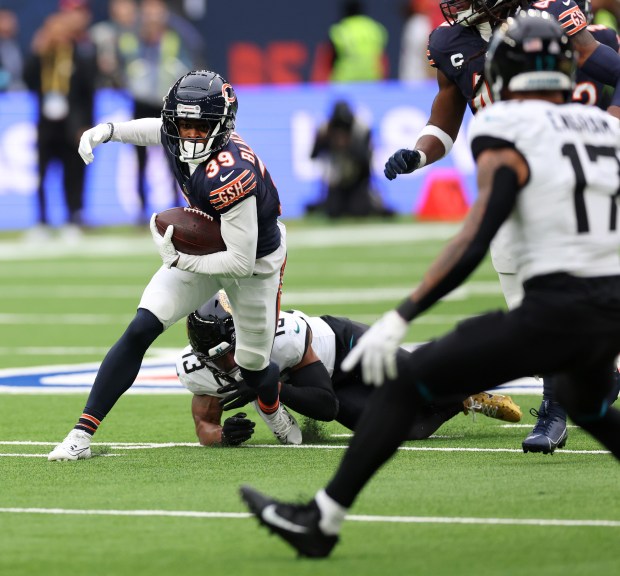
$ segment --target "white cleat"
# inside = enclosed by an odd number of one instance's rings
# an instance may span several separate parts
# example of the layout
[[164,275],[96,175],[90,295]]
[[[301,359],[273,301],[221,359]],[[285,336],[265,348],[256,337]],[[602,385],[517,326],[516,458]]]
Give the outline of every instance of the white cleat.
[[80,459],[88,459],[92,457],[90,446],[92,436],[81,430],[73,429],[61,443],[48,454],[48,461],[74,461]]
[[266,414],[259,408],[258,401],[254,400],[253,404],[256,410],[281,444],[293,444],[298,445],[302,443],[302,432],[296,420],[286,409],[281,403],[276,411],[272,414]]

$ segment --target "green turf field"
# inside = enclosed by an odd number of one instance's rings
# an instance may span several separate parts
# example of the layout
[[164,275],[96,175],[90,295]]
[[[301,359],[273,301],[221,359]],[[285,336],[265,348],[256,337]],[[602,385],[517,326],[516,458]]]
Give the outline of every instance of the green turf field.
[[[320,561],[297,560],[289,548],[257,526],[237,497],[238,486],[245,482],[284,499],[308,499],[331,475],[347,443],[346,430],[335,424],[308,427],[309,444],[299,448],[278,446],[260,419],[250,445],[235,449],[208,449],[197,446],[190,414],[190,395],[124,395],[95,436],[93,460],[49,464],[44,455],[67,434],[84,406],[86,393],[72,394],[0,394],[0,575],[63,575],[90,570],[105,575],[235,575],[308,574],[404,575],[507,574],[584,575],[617,573],[620,566],[617,543],[620,532],[619,471],[617,462],[579,429],[570,427],[567,447],[553,456],[522,454],[520,443],[535,419],[526,412],[540,403],[537,396],[515,396],[525,415],[519,427],[486,418],[458,416],[439,429],[437,438],[407,444],[372,481],[354,507],[332,559]],[[98,231],[90,232],[80,246],[21,244],[15,234],[0,236],[0,369],[99,362],[129,321],[143,288],[160,261],[147,231]],[[360,223],[289,222],[289,258],[285,279],[283,308],[296,307],[310,314],[341,314],[370,323],[405,296],[456,226],[405,223]],[[466,285],[413,324],[407,339],[416,343],[445,332],[465,316],[504,305],[491,265],[487,261]],[[167,354],[186,345],[182,322],[160,337],[149,356]]]

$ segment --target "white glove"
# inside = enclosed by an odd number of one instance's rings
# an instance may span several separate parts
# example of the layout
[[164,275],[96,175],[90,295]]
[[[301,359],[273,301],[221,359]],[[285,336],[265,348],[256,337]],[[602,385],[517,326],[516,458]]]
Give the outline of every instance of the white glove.
[[350,371],[361,361],[363,379],[365,383],[380,386],[384,383],[385,375],[390,379],[396,379],[397,373],[396,354],[408,328],[408,324],[395,309],[388,312],[366,331],[341,364],[341,369],[346,372]]
[[81,137],[78,152],[86,165],[93,162],[94,158],[93,149],[100,144],[109,141],[113,132],[112,123],[102,123],[84,132]]
[[176,264],[179,258],[179,254],[173,244],[171,239],[175,228],[170,224],[162,237],[158,230],[155,222],[156,214],[153,214],[150,221],[150,227],[153,239],[158,248],[159,252],[164,264],[168,268],[170,268]]

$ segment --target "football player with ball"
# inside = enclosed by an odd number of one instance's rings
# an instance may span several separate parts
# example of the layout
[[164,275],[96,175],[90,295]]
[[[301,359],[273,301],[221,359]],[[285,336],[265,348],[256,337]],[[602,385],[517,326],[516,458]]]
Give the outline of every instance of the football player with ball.
[[301,431],[295,420],[280,403],[278,385],[279,369],[270,359],[278,316],[282,277],[286,260],[286,230],[278,218],[281,212],[278,192],[266,167],[248,144],[234,130],[238,104],[234,88],[216,72],[202,70],[190,72],[179,79],[165,96],[161,117],[96,125],[82,135],[78,151],[87,165],[94,160],[93,149],[100,144],[118,142],[136,145],[162,145],[189,206],[206,213],[219,223],[226,249],[209,254],[193,255],[177,251],[172,241],[174,226],[169,226],[163,236],[158,232],[154,214],[150,230],[164,262],[144,290],[135,316],[124,333],[104,358],[82,414],[71,432],[47,457],[52,461],[85,459],[91,456],[90,443],[93,434],[119,398],[134,382],[147,349],[163,331],[198,308],[221,289],[225,289],[235,313],[236,341],[235,360],[245,381],[256,393],[259,413],[273,432],[288,443],[301,443]]

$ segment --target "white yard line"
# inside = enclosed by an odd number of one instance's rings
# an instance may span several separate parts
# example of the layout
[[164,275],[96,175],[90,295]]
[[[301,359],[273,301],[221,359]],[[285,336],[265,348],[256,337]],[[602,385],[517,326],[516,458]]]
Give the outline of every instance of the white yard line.
[[[99,286],[75,284],[50,286],[46,285],[18,284],[20,285],[0,286],[0,298],[7,299],[11,298],[42,297],[49,299],[112,299],[116,300],[138,298],[143,290],[145,285],[113,285]],[[306,290],[284,289],[283,294],[283,304],[290,305],[360,303],[398,301],[411,291],[411,285],[404,284],[398,286],[367,288],[357,289],[353,287]],[[456,289],[444,299],[450,301],[498,295],[502,295],[499,281],[486,281],[470,282]],[[18,315],[2,314],[0,319],[14,317],[38,317],[47,315],[31,314],[22,314]],[[91,315],[95,317],[103,315]]]
[[[137,450],[182,447],[187,447],[203,449],[198,443],[178,443],[172,442],[162,443],[93,442],[90,446],[94,448],[100,446],[120,450]],[[406,452],[467,452],[490,453],[522,453],[522,449],[496,448],[456,447],[401,446],[398,450]],[[347,444],[335,445],[306,444],[296,445],[266,444],[245,444],[237,449],[303,449],[326,450],[342,450],[347,448]],[[0,441],[0,446],[55,446],[58,442],[18,441]],[[567,450],[563,449],[555,451],[555,455],[573,455],[577,454],[600,455],[608,455],[610,451],[600,450]]]
[[[534,426],[531,424],[503,424],[499,426],[502,428],[531,428]],[[576,425],[567,424],[566,427],[569,428],[573,428],[577,429],[580,427]]]
[[[32,454],[4,453],[0,453],[0,457],[11,457],[34,458],[48,458],[48,454]],[[119,454],[101,454],[97,456],[111,457],[109,456],[115,457],[122,456]]]
[[[465,524],[488,525],[523,526],[567,527],[599,527],[620,528],[620,520],[571,519],[521,518],[446,517],[392,516],[364,515],[348,515],[347,521],[372,523],[429,524]],[[119,516],[142,517],[175,517],[221,519],[245,519],[253,517],[251,513],[159,510],[130,510],[80,509],[46,508],[0,508],[0,513],[15,514],[81,515],[86,516]]]
[[[416,223],[362,224],[296,229],[292,221],[287,230],[287,244],[289,248],[305,248],[338,246],[383,245],[444,240],[451,238],[460,229],[460,224],[444,223]],[[92,236],[87,234],[76,244],[68,244],[54,240],[44,243],[30,243],[19,240],[4,240],[0,245],[0,260],[10,261],[39,260],[77,256],[88,260],[98,256],[123,255],[150,255],[155,259],[158,253],[149,234],[139,236],[130,234],[114,236]]]

